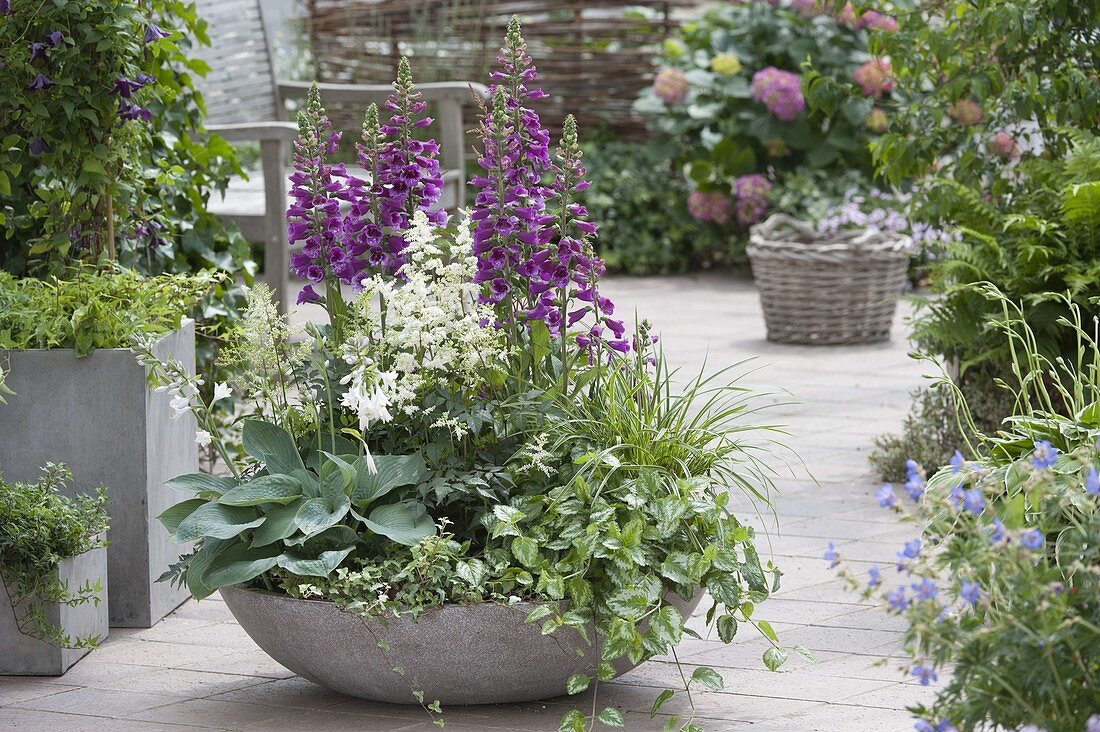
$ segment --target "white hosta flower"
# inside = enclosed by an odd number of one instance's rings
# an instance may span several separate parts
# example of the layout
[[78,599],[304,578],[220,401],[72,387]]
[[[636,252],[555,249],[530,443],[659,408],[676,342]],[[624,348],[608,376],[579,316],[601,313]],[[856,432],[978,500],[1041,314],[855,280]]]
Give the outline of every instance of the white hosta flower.
[[204,447],[209,446],[212,440],[212,436],[210,432],[201,429],[196,431],[195,441],[199,446]]
[[217,382],[215,385],[212,403],[222,400],[231,396],[233,392],[232,388],[223,382]]
[[175,420],[191,411],[191,401],[196,392],[195,389],[188,384],[173,386],[168,392],[173,395],[170,401],[170,406],[173,412],[170,416],[172,420]]

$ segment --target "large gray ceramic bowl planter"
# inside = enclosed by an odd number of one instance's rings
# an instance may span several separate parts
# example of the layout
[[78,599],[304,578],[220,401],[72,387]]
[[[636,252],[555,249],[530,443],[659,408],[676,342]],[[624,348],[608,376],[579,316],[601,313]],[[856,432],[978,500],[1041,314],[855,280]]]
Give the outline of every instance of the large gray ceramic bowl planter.
[[[284,595],[229,586],[220,590],[225,602],[242,627],[261,648],[282,665],[308,680],[340,693],[381,702],[414,704],[413,683],[423,690],[425,699],[455,705],[519,702],[565,695],[567,679],[575,673],[593,673],[597,654],[573,630],[564,628],[551,635],[541,635],[541,624],[524,622],[535,605],[529,602],[511,606],[497,604],[447,605],[428,611],[415,620],[390,618],[386,623],[349,614],[330,602],[294,599]],[[701,601],[702,592],[689,603],[674,599],[674,604],[687,616]],[[615,664],[620,674],[633,669],[637,664]],[[404,677],[392,670],[401,666]],[[384,640],[387,652],[378,646]]]

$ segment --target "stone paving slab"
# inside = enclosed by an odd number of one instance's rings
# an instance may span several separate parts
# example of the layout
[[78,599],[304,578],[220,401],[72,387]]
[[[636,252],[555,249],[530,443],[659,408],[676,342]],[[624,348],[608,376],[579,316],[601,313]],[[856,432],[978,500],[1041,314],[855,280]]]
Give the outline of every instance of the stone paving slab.
[[[695,694],[696,720],[711,732],[908,731],[913,727],[905,706],[930,698],[930,690],[907,680],[899,651],[902,624],[842,587],[820,558],[829,540],[859,569],[876,563],[887,568],[911,530],[875,507],[873,495],[878,486],[866,459],[874,434],[896,429],[927,367],[908,358],[901,312],[890,343],[842,348],[786,346],[767,342],[756,291],[744,277],[714,275],[664,278],[611,278],[604,287],[629,322],[635,311],[646,315],[661,334],[669,358],[689,376],[705,362],[708,372],[755,356],[741,370],[757,369],[743,383],[774,391],[762,401],[776,406],[754,417],[758,424],[786,424],[785,442],[801,456],[805,467],[788,468],[773,460],[778,488],[771,513],[745,514],[745,522],[761,531],[761,550],[784,570],[780,592],[757,612],[773,623],[784,645],[802,644],[814,651],[816,665],[795,655],[779,673],[765,671],[760,658],[768,644],[747,626],[730,646],[712,638],[686,639],[676,652],[687,674],[700,663],[716,667],[725,677],[724,691]],[[217,597],[199,603],[189,602],[153,629],[113,631],[110,639],[66,675],[56,679],[0,678],[0,730],[45,730],[55,732],[222,730],[437,731],[421,708],[361,701],[329,692],[293,675],[258,650]],[[590,692],[579,698],[444,710],[447,731],[552,731],[570,704],[593,701]],[[680,676],[670,657],[660,657],[596,691],[596,704],[622,708],[628,730],[660,730],[665,720],[648,716],[653,697]],[[662,711],[684,715],[690,711],[681,694]],[[702,618],[694,617],[690,625],[702,630]]]

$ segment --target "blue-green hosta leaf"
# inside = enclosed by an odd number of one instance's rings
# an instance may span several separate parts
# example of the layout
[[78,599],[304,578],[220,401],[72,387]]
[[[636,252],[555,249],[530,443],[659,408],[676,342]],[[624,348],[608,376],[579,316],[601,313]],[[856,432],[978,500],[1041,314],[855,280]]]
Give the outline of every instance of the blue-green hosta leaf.
[[335,501],[330,501],[322,497],[309,499],[302,504],[295,517],[295,522],[300,530],[308,536],[318,533],[340,522],[347,514],[351,506],[350,498],[341,493]]
[[229,539],[237,537],[245,530],[259,526],[265,521],[264,516],[256,517],[255,511],[245,507],[225,506],[215,502],[209,502],[194,511],[181,521],[173,538],[176,543],[183,543],[203,537],[209,537],[219,539]]
[[288,538],[298,531],[298,527],[294,520],[304,501],[301,497],[285,505],[275,505],[265,510],[266,521],[253,532],[252,547],[259,547],[266,546]]
[[271,473],[290,473],[304,466],[294,441],[288,433],[280,427],[269,423],[257,420],[246,420],[243,427],[242,440],[243,448],[248,455],[267,464]]
[[167,509],[157,517],[170,534],[174,534],[178,531],[179,524],[201,506],[207,504],[206,500],[199,498],[184,501],[176,504]]
[[201,495],[221,495],[237,486],[239,482],[233,478],[209,475],[202,473],[194,473],[177,476],[166,481],[166,485],[176,490],[187,493],[193,493]]
[[284,553],[276,559],[279,566],[296,575],[305,576],[329,577],[352,550],[352,546],[343,549],[324,552],[318,557],[314,558],[301,556],[294,553]]
[[355,487],[352,494],[352,501],[358,507],[362,508],[397,488],[417,484],[424,480],[428,473],[423,458],[419,453],[409,455],[377,455],[373,457],[378,473],[371,473],[367,468],[367,459],[361,458],[357,463],[358,474]]
[[225,540],[205,538],[189,563],[186,575],[186,582],[189,592],[197,599],[201,600],[213,593],[216,588],[209,587],[204,580],[205,573],[214,560],[236,542],[232,540]]
[[299,497],[302,493],[302,485],[297,479],[289,475],[276,473],[258,477],[227,492],[219,498],[219,504],[233,506],[255,506],[268,503],[289,504]]
[[353,514],[375,533],[386,537],[397,543],[413,547],[425,538],[434,534],[436,529],[434,522],[426,513],[422,505],[390,504],[375,508],[366,519],[357,513]]
[[321,496],[320,484],[317,475],[305,469],[296,469],[289,474],[298,480],[302,487],[302,494],[307,498],[313,498]]
[[251,580],[276,566],[279,550],[272,547],[254,549],[241,542],[237,542],[221,553],[210,564],[202,580],[208,587],[216,589],[221,587],[239,584]]
[[296,554],[315,556],[325,551],[344,548],[348,546],[354,546],[360,540],[360,534],[347,525],[336,525],[310,536],[301,535],[285,541],[285,546],[292,547],[303,547],[299,550],[295,550]]

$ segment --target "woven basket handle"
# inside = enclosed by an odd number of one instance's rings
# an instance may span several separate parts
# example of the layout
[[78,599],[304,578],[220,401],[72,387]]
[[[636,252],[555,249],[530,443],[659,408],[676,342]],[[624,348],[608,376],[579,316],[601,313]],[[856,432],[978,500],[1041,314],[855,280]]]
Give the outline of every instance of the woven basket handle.
[[809,239],[816,239],[820,236],[814,227],[807,223],[794,218],[784,213],[776,213],[763,222],[755,226],[753,233],[758,235],[762,239],[787,238],[775,236],[781,229],[792,230]]

